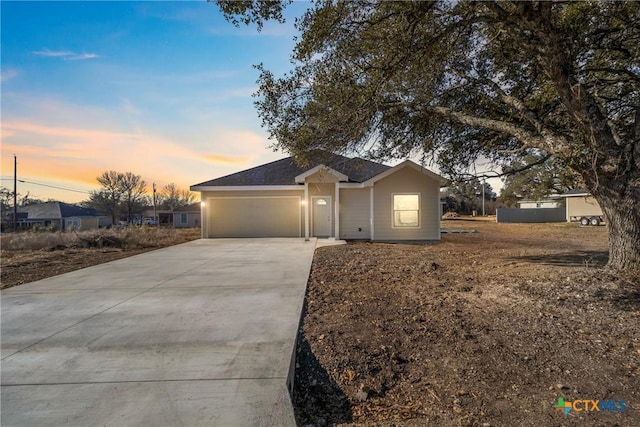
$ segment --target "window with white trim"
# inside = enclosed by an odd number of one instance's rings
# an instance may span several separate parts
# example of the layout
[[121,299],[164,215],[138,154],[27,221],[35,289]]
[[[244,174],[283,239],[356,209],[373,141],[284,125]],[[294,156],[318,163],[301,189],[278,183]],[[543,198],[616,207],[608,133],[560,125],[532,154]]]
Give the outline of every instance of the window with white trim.
[[180,220],[181,224],[186,224],[187,222],[187,214],[185,213],[181,213]]
[[420,198],[419,194],[393,194],[393,226],[400,228],[404,227],[411,228],[418,228],[420,225]]

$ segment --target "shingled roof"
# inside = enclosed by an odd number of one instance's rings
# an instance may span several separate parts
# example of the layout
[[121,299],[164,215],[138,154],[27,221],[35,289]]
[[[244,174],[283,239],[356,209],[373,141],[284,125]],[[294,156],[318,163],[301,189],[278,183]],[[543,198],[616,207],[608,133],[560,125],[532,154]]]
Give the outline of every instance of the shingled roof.
[[330,153],[322,153],[314,157],[304,169],[297,165],[293,157],[289,157],[249,169],[198,184],[192,187],[205,186],[241,186],[296,185],[295,177],[321,164],[329,167],[347,176],[350,182],[361,183],[388,170],[389,166],[359,158],[350,158]]
[[17,208],[19,213],[27,213],[27,219],[56,219],[73,217],[92,216],[96,216],[98,215],[94,209],[90,209],[62,202],[51,201]]

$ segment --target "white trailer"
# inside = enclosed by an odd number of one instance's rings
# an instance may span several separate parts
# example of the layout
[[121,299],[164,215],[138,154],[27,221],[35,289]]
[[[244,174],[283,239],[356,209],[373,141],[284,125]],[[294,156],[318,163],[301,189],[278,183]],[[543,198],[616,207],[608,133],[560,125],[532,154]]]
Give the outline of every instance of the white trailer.
[[586,226],[590,225],[595,226],[600,225],[604,220],[603,213],[599,205],[593,196],[588,192],[581,190],[573,190],[559,196],[566,199],[566,218],[568,222],[580,222],[581,225]]

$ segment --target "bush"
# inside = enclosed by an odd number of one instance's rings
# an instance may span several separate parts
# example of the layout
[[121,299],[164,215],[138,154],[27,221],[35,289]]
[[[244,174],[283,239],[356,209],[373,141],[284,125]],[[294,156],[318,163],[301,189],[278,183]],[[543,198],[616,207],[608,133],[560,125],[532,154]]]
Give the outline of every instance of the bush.
[[33,225],[30,231],[36,233],[49,233],[58,231],[58,227],[54,224],[46,225],[46,226],[42,224],[36,224],[34,225]]

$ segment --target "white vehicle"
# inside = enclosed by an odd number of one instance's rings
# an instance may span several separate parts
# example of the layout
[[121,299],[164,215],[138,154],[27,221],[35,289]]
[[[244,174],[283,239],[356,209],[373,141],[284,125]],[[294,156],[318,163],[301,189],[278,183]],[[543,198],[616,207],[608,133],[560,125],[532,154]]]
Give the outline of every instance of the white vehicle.
[[572,190],[558,197],[566,198],[566,217],[568,222],[578,222],[583,226],[599,226],[604,220],[603,213],[599,205],[593,196],[589,192],[577,189],[579,190]]

